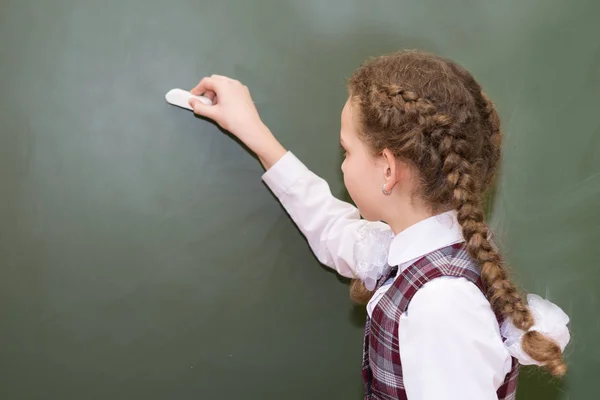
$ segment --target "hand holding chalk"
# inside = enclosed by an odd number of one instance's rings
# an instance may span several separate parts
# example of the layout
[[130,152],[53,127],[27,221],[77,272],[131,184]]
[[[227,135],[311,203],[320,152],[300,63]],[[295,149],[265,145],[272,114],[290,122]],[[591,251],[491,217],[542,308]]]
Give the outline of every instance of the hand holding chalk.
[[241,141],[248,131],[253,131],[264,126],[252,99],[248,88],[238,81],[222,76],[214,75],[209,78],[205,78],[194,88],[190,92],[192,95],[197,96],[208,93],[215,99],[214,105],[208,105],[200,99],[192,98],[188,101],[196,114],[212,119],[222,127],[241,139]]
[[256,154],[257,154],[267,169],[284,154],[285,150],[262,121],[260,117],[247,87],[238,81],[220,75],[213,75],[204,79],[190,92],[192,96],[207,95],[214,99],[210,106],[201,99],[193,97],[188,101],[194,113],[211,119],[238,138]]

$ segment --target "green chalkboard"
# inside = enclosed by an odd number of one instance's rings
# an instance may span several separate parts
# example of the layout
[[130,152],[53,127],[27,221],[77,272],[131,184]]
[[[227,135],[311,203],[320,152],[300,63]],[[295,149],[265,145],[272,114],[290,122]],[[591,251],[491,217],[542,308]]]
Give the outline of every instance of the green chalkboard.
[[403,48],[419,48],[453,58],[473,72],[499,107],[506,132],[504,164],[491,209],[493,226],[522,286],[559,304],[571,316],[573,339],[566,352],[571,371],[562,382],[528,369],[522,375],[518,399],[589,399],[598,397],[600,317],[600,245],[600,125],[597,118],[600,95],[600,3],[596,0],[416,1],[170,0],[0,0],[0,399],[361,399],[360,371],[363,312],[352,307],[345,283],[317,262],[300,233],[260,180],[262,167],[245,149],[209,122],[165,103],[164,94],[173,87],[192,88],[202,76],[217,73],[235,77],[249,86],[264,119],[284,145],[329,182],[335,195],[344,196],[338,147],[339,113],[346,97],[345,80],[364,58]]

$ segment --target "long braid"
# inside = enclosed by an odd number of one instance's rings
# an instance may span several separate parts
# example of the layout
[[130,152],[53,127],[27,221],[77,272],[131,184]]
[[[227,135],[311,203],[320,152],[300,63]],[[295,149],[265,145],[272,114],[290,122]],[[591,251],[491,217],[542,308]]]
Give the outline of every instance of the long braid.
[[[533,358],[545,364],[549,371],[554,375],[561,376],[566,373],[566,366],[562,358],[562,351],[556,342],[537,332],[527,332],[534,324],[534,319],[515,286],[510,280],[502,257],[489,240],[489,229],[486,223],[479,189],[473,176],[473,165],[459,153],[465,146],[464,139],[460,133],[460,126],[452,126],[445,130],[445,134],[439,144],[440,155],[443,160],[443,171],[446,176],[448,188],[453,192],[453,204],[457,212],[457,219],[462,228],[467,250],[480,266],[482,279],[487,289],[489,302],[504,318],[510,318],[516,327],[526,332],[523,338],[523,348]],[[499,129],[492,129],[492,135],[501,135],[496,112],[492,111],[487,117],[494,119],[488,124]],[[492,154],[492,163],[497,163],[500,157]],[[483,178],[488,180],[489,176]]]
[[500,158],[501,133],[498,115],[488,98],[482,92],[482,99],[485,106],[483,115],[485,123],[489,126],[488,155],[488,169],[482,173],[482,184],[478,185],[474,175],[473,166],[468,160],[469,145],[462,127],[465,121],[474,118],[466,114],[458,114],[457,121],[453,123],[451,117],[444,113],[436,113],[433,105],[413,92],[398,90],[397,93],[404,103],[405,113],[418,112],[421,137],[433,144],[437,142],[437,151],[442,162],[442,171],[445,176],[447,189],[442,196],[451,192],[451,201],[457,212],[457,219],[462,229],[467,251],[480,266],[482,279],[487,290],[487,296],[493,308],[505,318],[510,318],[516,327],[526,332],[523,338],[523,348],[533,358],[545,364],[551,373],[558,376],[565,375],[566,369],[560,347],[552,340],[537,332],[527,332],[535,323],[532,315],[514,284],[510,280],[502,257],[489,239],[489,228],[486,222],[480,194],[486,183],[493,179],[493,172]]

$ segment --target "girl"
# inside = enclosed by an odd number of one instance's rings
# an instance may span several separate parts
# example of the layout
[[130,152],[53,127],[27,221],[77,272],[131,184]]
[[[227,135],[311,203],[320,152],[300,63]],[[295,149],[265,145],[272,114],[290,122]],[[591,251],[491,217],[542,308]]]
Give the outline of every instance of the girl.
[[293,154],[285,150],[260,119],[247,88],[235,80],[216,75],[203,79],[191,93],[212,98],[213,106],[190,100],[195,113],[212,119],[245,143],[258,157],[266,169],[263,180],[276,195],[305,236],[319,260],[344,276],[355,278],[351,286],[351,298],[367,304],[368,317],[365,329],[362,372],[367,399],[443,400],[448,399],[514,399],[520,363],[542,365],[559,377],[567,371],[561,354],[569,340],[568,318],[557,306],[531,294],[527,305],[509,278],[501,255],[492,242],[482,207],[482,194],[491,185],[500,156],[501,134],[497,112],[472,76],[454,62],[421,52],[405,51],[368,61],[349,79],[349,97],[341,113],[340,142],[346,153],[342,166],[344,183],[358,209],[333,197],[326,182],[307,169]]

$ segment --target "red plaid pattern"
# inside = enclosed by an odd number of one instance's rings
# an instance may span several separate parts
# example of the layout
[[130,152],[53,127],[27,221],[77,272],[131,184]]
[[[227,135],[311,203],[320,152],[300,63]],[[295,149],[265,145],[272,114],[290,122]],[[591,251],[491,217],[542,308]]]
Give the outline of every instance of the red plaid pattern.
[[[428,254],[402,272],[376,306],[366,324],[364,340],[362,373],[365,386],[365,400],[407,400],[403,379],[398,338],[398,329],[400,317],[406,310],[413,296],[425,283],[442,276],[462,277],[472,282],[485,294],[478,267],[472,260],[462,244],[455,244]],[[518,361],[513,358],[512,369],[497,392],[498,400],[515,400],[519,371]],[[397,272],[396,266],[380,279],[377,288]],[[500,324],[502,319],[497,315]]]

